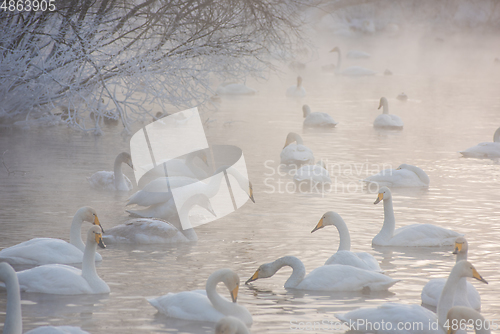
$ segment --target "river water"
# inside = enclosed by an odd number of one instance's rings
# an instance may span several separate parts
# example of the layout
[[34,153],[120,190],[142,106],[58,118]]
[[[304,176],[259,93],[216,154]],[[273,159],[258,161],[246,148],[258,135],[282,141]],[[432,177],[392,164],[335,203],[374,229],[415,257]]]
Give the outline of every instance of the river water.
[[[376,305],[389,301],[420,305],[420,292],[428,279],[448,276],[455,261],[452,247],[432,248],[372,248],[371,240],[380,230],[383,220],[383,204],[373,205],[376,195],[363,188],[360,180],[385,168],[405,163],[418,166],[427,172],[431,180],[430,189],[423,191],[393,191],[397,227],[414,223],[430,223],[464,233],[469,243],[469,259],[489,284],[470,280],[482,296],[482,313],[488,320],[500,322],[500,286],[498,241],[500,237],[500,166],[498,161],[461,158],[459,151],[491,139],[500,124],[500,66],[492,61],[500,52],[499,38],[451,37],[443,41],[427,36],[409,41],[403,38],[338,41],[344,49],[361,49],[373,54],[370,60],[344,61],[343,65],[361,65],[377,71],[379,75],[363,78],[350,78],[322,72],[320,66],[336,60],[326,51],[336,45],[325,43],[317,53],[323,56],[308,64],[302,75],[307,97],[299,99],[287,98],[284,91],[295,82],[296,74],[284,67],[279,75],[270,75],[268,80],[247,81],[247,85],[259,90],[255,96],[224,98],[202,116],[208,120],[205,130],[210,144],[234,144],[243,150],[256,202],[249,202],[228,216],[197,228],[199,241],[193,245],[113,246],[100,251],[104,259],[97,269],[99,275],[111,288],[110,295],[77,297],[22,294],[24,331],[46,324],[79,326],[91,333],[211,333],[214,324],[181,321],[160,316],[146,299],[168,293],[204,288],[207,277],[216,269],[227,267],[237,272],[242,281],[237,301],[253,314],[252,333],[291,333],[299,322],[318,322],[335,319],[333,314]],[[69,226],[76,209],[86,205],[94,207],[105,230],[128,220],[124,204],[131,193],[118,195],[91,189],[85,178],[100,170],[111,170],[116,153],[129,150],[129,138],[119,128],[105,127],[103,136],[94,136],[63,127],[42,129],[0,129],[0,149],[5,164],[13,174],[0,165],[0,249],[36,237],[69,238]],[[294,255],[302,260],[308,272],[321,265],[338,247],[338,232],[332,227],[310,234],[323,213],[332,209],[345,219],[351,234],[352,250],[371,252],[388,276],[402,280],[385,293],[314,294],[284,290],[283,285],[292,270],[284,268],[271,278],[259,280],[247,286],[243,284],[260,265],[286,255]],[[334,191],[324,194],[295,193],[290,175],[280,176],[275,168],[286,136],[290,130],[299,133],[316,158],[325,160],[334,181]],[[388,97],[390,112],[399,115],[406,124],[403,131],[376,131],[372,126],[381,96]],[[315,111],[327,112],[339,123],[336,128],[326,131],[302,131],[302,106],[305,102]],[[5,319],[6,294],[0,290],[0,323]],[[394,98],[402,91],[410,97],[405,103]],[[126,165],[123,171],[133,180],[133,172]],[[229,293],[219,286],[218,292],[229,298]],[[393,72],[392,76],[381,75],[386,68]]]

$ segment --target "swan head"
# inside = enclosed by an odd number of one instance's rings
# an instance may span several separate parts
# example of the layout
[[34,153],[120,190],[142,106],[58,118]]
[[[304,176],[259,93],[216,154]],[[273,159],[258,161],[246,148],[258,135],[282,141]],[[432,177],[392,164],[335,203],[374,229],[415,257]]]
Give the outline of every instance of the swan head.
[[476,279],[484,283],[488,284],[488,282],[479,274],[475,268],[470,262],[466,260],[462,260],[455,264],[455,265],[452,270],[452,274],[455,273],[459,276],[462,277],[471,277]]
[[104,234],[104,231],[101,225],[96,212],[94,208],[88,207],[82,207],[77,211],[76,216],[79,216],[82,220],[83,221],[89,222],[99,227],[102,231]]
[[303,105],[302,109],[303,111],[303,117],[306,118],[311,112],[310,107],[307,105]]
[[466,253],[467,253],[468,249],[468,244],[467,240],[463,237],[461,237],[461,236],[457,238],[455,242],[455,248],[453,252],[453,254]]
[[388,105],[388,102],[386,98],[385,97],[381,97],[380,100],[378,109],[379,109],[385,105]]
[[119,160],[124,163],[125,163],[131,167],[131,168],[135,170],[133,166],[131,155],[127,152],[122,152],[117,156],[117,160]]
[[302,138],[297,133],[291,132],[287,135],[287,136],[285,144],[283,148],[284,148],[291,144],[295,142],[298,144],[302,144]]
[[384,186],[380,188],[378,194],[377,198],[374,203],[374,204],[378,204],[380,201],[392,198],[392,195],[390,189]]
[[273,263],[267,263],[261,265],[252,276],[252,277],[248,279],[245,283],[246,284],[255,281],[260,278],[268,278],[273,276],[276,272],[275,267],[274,269]]
[[216,324],[215,329],[215,334],[237,334],[240,326],[245,326],[238,318],[231,316],[226,316],[218,321]]
[[340,48],[338,46],[334,47],[332,50],[328,51],[331,53],[335,52],[339,52],[340,54]]
[[233,271],[230,269],[222,269],[218,270],[214,273],[211,275],[220,276],[220,280],[227,288],[230,292],[232,301],[235,303],[237,302],[237,298],[238,294],[240,279],[238,275]]
[[87,240],[92,242],[93,240],[99,247],[103,248],[106,248],[106,246],[103,242],[102,237],[102,231],[100,227],[98,226],[93,226],[89,229],[88,234],[88,238]]
[[[462,306],[454,306],[448,311],[447,316],[447,323],[452,324],[465,324],[462,320],[475,320],[474,322],[475,324],[477,320],[481,320],[480,324],[485,325],[484,318],[480,313],[473,309],[468,307]],[[447,334],[455,334],[459,326],[449,326]]]
[[410,169],[410,165],[406,164],[402,164],[396,169],[399,170],[405,169],[409,170]]
[[335,212],[331,211],[329,211],[324,214],[316,226],[311,232],[312,233],[324,227],[330,225],[334,225],[335,227],[337,223],[343,222],[343,220],[339,214]]

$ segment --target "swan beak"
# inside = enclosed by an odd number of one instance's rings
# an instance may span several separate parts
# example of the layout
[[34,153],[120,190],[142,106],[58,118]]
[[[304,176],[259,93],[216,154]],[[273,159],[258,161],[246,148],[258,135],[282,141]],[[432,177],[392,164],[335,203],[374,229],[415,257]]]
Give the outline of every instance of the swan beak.
[[255,202],[253,195],[253,190],[252,185],[249,181],[249,197],[252,201],[254,204]]
[[383,200],[383,193],[379,193],[375,202],[374,203],[374,204],[378,204],[379,202]]
[[325,218],[321,218],[317,225],[316,226],[311,232],[312,233],[324,227],[323,220]]
[[233,302],[236,303],[237,301],[237,297],[239,288],[238,284],[231,292],[231,297]]
[[106,248],[106,245],[103,243],[101,234],[100,233],[96,233],[95,236],[95,240],[99,247],[104,248],[102,249]]
[[104,230],[101,224],[100,223],[99,219],[98,218],[96,214],[94,220],[93,224],[99,226],[101,229],[104,234]]
[[457,253],[461,252],[463,244],[461,243],[455,243],[455,249],[452,254],[459,254]]
[[473,278],[477,278],[476,279],[483,282],[484,283],[488,284],[488,282],[483,278],[482,277],[476,270],[475,268],[471,269],[473,270]]
[[252,277],[245,282],[245,284],[247,284],[256,280],[260,277],[258,277],[259,270],[257,270]]

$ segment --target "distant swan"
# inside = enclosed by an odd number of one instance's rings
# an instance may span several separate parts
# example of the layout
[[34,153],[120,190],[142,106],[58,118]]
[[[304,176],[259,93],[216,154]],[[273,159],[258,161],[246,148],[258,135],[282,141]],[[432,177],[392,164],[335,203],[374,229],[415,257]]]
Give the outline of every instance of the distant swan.
[[[454,305],[470,307],[480,311],[481,303],[481,298],[475,287],[464,278],[462,278],[458,284],[458,289],[455,295],[455,300]],[[431,306],[437,306],[438,301],[446,281],[444,278],[439,278],[435,279],[431,279],[424,287],[421,294],[422,303]],[[457,255],[456,262],[457,263],[463,260],[467,260],[468,244],[466,239],[462,237],[458,237],[455,242],[455,249],[453,253]]]
[[237,318],[232,316],[227,316],[217,321],[215,328],[215,334],[250,334],[249,330],[243,322]]
[[386,186],[390,188],[403,187],[429,187],[430,180],[427,174],[420,168],[416,166],[406,164],[402,164],[396,169],[387,169],[383,170],[377,174],[370,176],[363,180],[363,182],[376,184],[379,186]]
[[[0,263],[0,281],[4,282],[7,293],[7,310],[5,316],[5,320],[3,329],[3,333],[10,334],[22,334],[22,314],[21,307],[20,288],[16,273],[10,265],[6,263]],[[84,331],[77,327],[67,326],[61,326],[57,327],[51,326],[43,326],[26,332],[25,334],[52,334],[56,333],[79,334],[88,334],[88,332]]]
[[129,191],[133,189],[131,181],[124,175],[123,175],[121,167],[122,163],[126,163],[128,165],[133,169],[132,161],[130,154],[126,152],[122,152],[116,157],[114,165],[114,171],[100,171],[93,174],[88,180],[92,188],[113,191]]
[[216,90],[216,95],[255,95],[257,91],[254,89],[248,87],[243,84],[233,83],[224,83],[226,84],[221,84]]
[[284,266],[292,266],[293,272],[283,286],[287,289],[293,289],[317,291],[339,292],[362,291],[368,289],[371,291],[381,291],[386,290],[399,281],[377,272],[365,270],[351,266],[338,264],[326,265],[316,268],[306,276],[305,268],[302,262],[297,258],[293,256],[286,256],[276,260],[273,262],[261,265],[251,278],[246,281],[247,284],[261,278],[267,278],[271,277]]
[[[463,326],[460,326],[460,324],[471,324],[471,319],[475,330],[475,334],[491,334],[490,328],[494,326],[484,325],[487,324],[492,324],[489,322],[478,312],[470,308],[462,306],[454,306],[448,311],[447,316],[448,323],[452,325],[448,334],[456,334],[456,327],[463,329]],[[453,324],[457,324],[457,326],[453,327]]]
[[338,52],[338,57],[337,64],[334,68],[335,73],[338,74],[348,76],[371,76],[376,74],[376,72],[369,70],[359,66],[353,66],[341,71],[341,52],[339,47],[334,47],[330,52],[330,53],[334,52]]
[[92,226],[87,233],[87,243],[85,249],[81,270],[71,266],[58,264],[49,264],[18,272],[17,275],[21,291],[51,294],[73,295],[84,294],[101,294],[110,292],[109,286],[97,275],[94,258],[97,244],[102,248],[106,248],[101,239],[102,229],[98,226]]
[[[148,299],[149,303],[162,313],[169,317],[197,321],[217,322],[226,316],[232,316],[237,318],[247,325],[252,324],[253,320],[251,315],[246,308],[236,303],[240,280],[238,275],[230,269],[219,269],[210,275],[207,280],[205,290],[186,291],[177,293],[172,293],[152,299]],[[221,296],[216,292],[216,286],[221,281],[231,293],[232,302]]]
[[494,134],[493,142],[484,142],[460,152],[464,157],[485,159],[487,158],[491,159],[500,158],[500,128],[498,128]]
[[378,109],[380,109],[383,105],[383,113],[377,116],[373,124],[374,128],[391,129],[403,129],[404,124],[400,117],[396,115],[389,114],[388,106],[388,102],[386,98],[382,96]]
[[310,191],[312,192],[316,189],[318,191],[326,189],[322,188],[318,188],[316,187],[326,185],[332,183],[329,173],[323,161],[321,160],[314,165],[304,165],[297,169],[293,178],[294,181],[297,185],[300,192],[304,191],[304,186],[306,191]]
[[400,93],[396,98],[401,101],[406,101],[408,100],[408,96],[403,92],[404,93]]
[[329,114],[321,112],[311,112],[309,105],[303,105],[303,115],[304,119],[303,124],[304,127],[327,127],[331,128],[336,126],[338,124]]
[[424,247],[454,245],[456,238],[463,235],[453,231],[429,224],[414,224],[395,229],[395,220],[393,208],[391,191],[386,187],[380,187],[378,196],[374,204],[377,204],[383,200],[384,208],[384,221],[381,231],[372,239],[372,245],[377,246],[397,246],[416,247],[420,246]]
[[[83,222],[89,222],[102,228],[95,210],[89,207],[82,207],[76,213],[72,221],[70,235],[70,243],[60,239],[48,238],[35,238],[2,250],[0,252],[0,261],[4,261],[13,264],[33,265],[54,264],[69,264],[80,263],[83,261],[85,246],[82,240],[81,233],[81,226]],[[95,253],[95,261],[102,261],[101,254]]]
[[286,92],[286,96],[291,97],[304,97],[306,96],[306,92],[304,88],[302,86],[302,79],[299,75],[297,78],[297,85],[294,85],[288,88]]
[[300,135],[293,132],[290,132],[287,136],[286,140],[285,145],[280,155],[281,164],[288,165],[292,165],[299,166],[305,164],[314,164],[314,157],[312,151],[307,147],[303,145],[303,141]]
[[367,270],[376,271],[382,271],[377,260],[371,254],[364,252],[359,252],[355,253],[350,251],[350,236],[348,228],[346,224],[340,215],[330,210],[329,212],[325,213],[316,226],[311,232],[312,233],[326,226],[332,225],[336,227],[339,233],[340,240],[337,252],[328,259],[325,263],[325,265],[338,264],[348,265]]

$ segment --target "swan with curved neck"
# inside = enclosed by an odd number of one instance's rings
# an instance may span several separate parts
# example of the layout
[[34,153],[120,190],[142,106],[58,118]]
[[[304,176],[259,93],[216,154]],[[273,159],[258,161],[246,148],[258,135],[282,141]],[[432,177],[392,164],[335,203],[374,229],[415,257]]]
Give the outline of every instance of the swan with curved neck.
[[130,154],[126,152],[121,152],[116,158],[114,164],[114,172],[106,171],[100,171],[93,174],[88,180],[92,188],[113,191],[128,191],[133,189],[132,183],[127,177],[123,175],[122,168],[122,164],[124,163],[128,165],[133,169],[132,160]]
[[304,97],[306,96],[306,92],[304,88],[303,86],[302,88],[302,79],[299,75],[297,78],[297,84],[292,86],[287,89],[286,94],[289,97]]
[[[461,306],[454,306],[448,311],[447,315],[447,319],[449,324],[470,324],[470,320],[472,320],[474,325],[476,334],[491,334],[490,325],[489,327],[490,322],[486,321],[484,317],[480,313],[473,309],[467,307]],[[453,334],[458,333],[453,326],[450,326],[446,334]]]
[[339,47],[335,47],[329,52],[331,53],[336,52],[338,53],[337,64],[334,68],[335,75],[336,74],[338,74],[348,76],[371,76],[376,74],[376,72],[369,70],[359,66],[353,66],[341,71],[341,60],[342,60],[340,48]]
[[351,266],[337,264],[321,266],[315,269],[306,276],[305,268],[302,262],[297,258],[293,256],[285,256],[274,261],[260,266],[251,278],[246,281],[247,284],[261,278],[267,278],[271,277],[284,266],[288,266],[292,268],[292,273],[283,286],[288,289],[293,289],[317,291],[343,292],[350,291],[361,291],[367,289],[374,291],[381,291],[386,290],[399,281],[376,272],[365,270]]
[[106,247],[102,241],[102,229],[98,226],[92,226],[87,233],[87,242],[84,253],[82,265],[82,270],[66,265],[54,264],[44,265],[19,272],[17,274],[21,291],[51,294],[62,294],[66,295],[87,294],[94,294],[109,293],[109,287],[97,274],[94,260],[97,244],[102,248]]
[[[227,316],[232,316],[237,318],[245,324],[249,325],[253,322],[252,317],[246,308],[236,303],[239,287],[240,280],[238,275],[230,269],[219,269],[210,275],[206,282],[205,290],[188,291],[177,293],[170,293],[166,295],[152,299],[148,299],[149,303],[157,309],[161,313],[173,318],[178,318],[188,320],[216,322]],[[231,294],[232,302],[221,296],[217,293],[216,288],[217,284],[222,282]]]
[[280,155],[281,164],[299,167],[300,165],[307,164],[314,164],[314,157],[312,151],[307,147],[303,145],[303,141],[300,135],[291,131],[287,136],[285,144],[283,149]]
[[395,219],[392,201],[392,194],[388,187],[381,187],[376,200],[373,204],[377,204],[383,200],[384,212],[384,220],[382,228],[378,234],[372,239],[372,245],[377,246],[403,246],[408,247],[412,246],[416,247],[421,246],[427,247],[432,246],[437,246],[454,245],[455,239],[459,236],[463,236],[462,234],[430,224],[414,224],[395,229]]
[[328,259],[325,263],[325,265],[338,264],[348,265],[367,270],[377,271],[381,271],[378,261],[370,254],[363,252],[355,253],[350,251],[351,243],[349,231],[347,225],[340,215],[332,211],[330,211],[324,214],[316,226],[311,232],[312,233],[326,226],[335,226],[339,233],[340,242],[337,252]]
[[377,116],[373,124],[374,128],[388,129],[392,129],[399,130],[403,128],[404,124],[400,117],[396,115],[389,114],[388,102],[386,98],[382,97],[380,101],[378,109],[383,108],[383,113]]
[[[448,278],[439,301],[437,311],[437,315],[431,311],[419,305],[412,305],[396,303],[385,303],[378,307],[374,308],[362,308],[343,314],[334,314],[338,319],[344,322],[359,323],[360,318],[364,320],[362,324],[383,322],[392,324],[392,328],[397,328],[398,323],[423,323],[425,325],[432,323],[438,322],[438,328],[434,329],[431,327],[424,327],[425,334],[442,334],[446,333],[443,327],[446,320],[447,312],[452,308],[454,296],[457,290],[458,282],[462,277],[471,277],[481,281],[487,283],[479,274],[471,263],[467,261],[459,261],[453,268]],[[363,332],[368,330],[361,324],[356,330]],[[388,325],[384,328],[389,328]]]
[[[63,264],[81,263],[83,260],[85,245],[82,240],[81,229],[83,222],[89,222],[95,225],[101,226],[95,210],[89,207],[82,207],[76,213],[72,221],[70,233],[70,241],[68,244],[65,240],[50,238],[35,238],[5,249],[0,251],[0,261],[4,261],[13,264],[35,265],[52,264],[58,263]],[[101,262],[102,258],[97,252],[94,259]]]
[[326,128],[326,127],[330,128],[335,127],[338,123],[331,116],[326,113],[320,112],[315,112],[313,113],[308,105],[303,105],[302,109],[303,111],[303,115],[304,119],[303,124],[304,127],[321,127]]
[[500,158],[500,127],[495,132],[493,138],[493,142],[484,142],[460,152],[464,157],[476,158],[483,159],[495,159]]
[[[454,305],[470,307],[480,311],[481,299],[479,294],[475,287],[464,278],[461,278],[458,284],[458,288],[455,297]],[[422,290],[421,294],[422,304],[433,306],[437,306],[438,301],[446,281],[444,278],[437,278],[429,281]],[[467,260],[468,246],[467,240],[463,237],[458,237],[455,242],[453,254],[457,254],[456,263],[465,260]]]
[[383,170],[377,174],[370,176],[362,181],[371,184],[376,184],[379,186],[385,186],[393,188],[399,187],[406,188],[406,187],[410,188],[416,187],[425,188],[429,186],[430,182],[429,176],[420,168],[416,166],[406,164],[402,164],[396,169],[387,169]]

